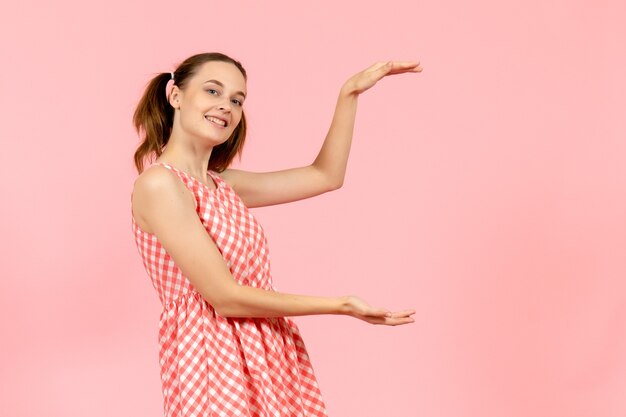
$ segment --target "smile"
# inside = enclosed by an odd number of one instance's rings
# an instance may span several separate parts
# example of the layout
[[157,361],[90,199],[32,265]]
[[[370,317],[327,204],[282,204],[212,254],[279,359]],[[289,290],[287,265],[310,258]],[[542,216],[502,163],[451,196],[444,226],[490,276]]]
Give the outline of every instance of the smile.
[[206,116],[205,115],[205,119],[215,125],[222,128],[226,127],[226,122],[220,119],[214,117]]

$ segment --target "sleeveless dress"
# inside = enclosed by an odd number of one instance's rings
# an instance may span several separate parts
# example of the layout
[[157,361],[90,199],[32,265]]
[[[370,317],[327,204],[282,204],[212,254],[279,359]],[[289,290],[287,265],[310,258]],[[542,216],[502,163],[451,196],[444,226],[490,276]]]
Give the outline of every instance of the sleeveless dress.
[[[296,323],[290,317],[221,317],[214,309],[195,289],[167,253],[154,235],[143,230],[135,222],[131,206],[132,227],[136,244],[146,270],[163,306],[159,322],[159,357],[165,417],[312,417],[327,416],[326,408],[304,343]],[[156,163],[173,171],[194,194],[198,216],[220,251],[237,283],[276,292],[272,281],[267,240],[262,227],[230,186],[215,172],[207,171],[218,187],[213,189],[197,179],[166,163]]]

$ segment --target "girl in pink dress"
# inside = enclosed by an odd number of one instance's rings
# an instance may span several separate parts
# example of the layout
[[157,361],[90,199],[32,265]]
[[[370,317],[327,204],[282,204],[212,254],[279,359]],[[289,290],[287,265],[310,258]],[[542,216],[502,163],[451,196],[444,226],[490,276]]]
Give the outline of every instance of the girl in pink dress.
[[[327,416],[326,408],[304,343],[296,324],[290,316],[322,314],[339,314],[351,316],[373,324],[396,325],[412,323],[415,310],[393,312],[371,306],[357,296],[325,297],[281,293],[273,286],[267,241],[263,228],[248,209],[300,200],[340,188],[344,178],[353,130],[358,96],[386,75],[422,71],[417,62],[380,62],[351,77],[341,88],[331,126],[318,156],[311,165],[275,172],[251,172],[228,168],[234,157],[242,152],[247,126],[243,108],[246,97],[246,72],[240,62],[220,53],[204,53],[188,57],[174,72],[160,74],[150,81],[135,111],[133,122],[143,140],[133,156],[139,174],[131,195],[132,228],[139,254],[163,306],[159,324],[159,356],[165,416],[170,417],[244,416],[248,417]],[[155,155],[157,159],[144,171],[144,158]],[[166,97],[166,88],[171,81],[171,91]]]

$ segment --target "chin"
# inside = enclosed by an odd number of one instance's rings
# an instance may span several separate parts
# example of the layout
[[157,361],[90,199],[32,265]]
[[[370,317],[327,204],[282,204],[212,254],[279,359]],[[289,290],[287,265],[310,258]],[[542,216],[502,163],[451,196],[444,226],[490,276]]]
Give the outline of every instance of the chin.
[[204,138],[208,140],[212,143],[213,143],[213,146],[217,146],[227,142],[230,137],[230,134],[227,136],[222,137],[208,136]]

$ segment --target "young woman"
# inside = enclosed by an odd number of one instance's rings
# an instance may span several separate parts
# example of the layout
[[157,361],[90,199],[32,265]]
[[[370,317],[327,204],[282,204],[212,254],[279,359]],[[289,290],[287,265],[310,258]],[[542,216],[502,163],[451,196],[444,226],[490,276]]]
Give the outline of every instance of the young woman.
[[[138,250],[163,306],[159,324],[159,358],[166,416],[328,416],[306,348],[296,324],[289,316],[325,314],[340,314],[354,317],[373,324],[396,325],[412,323],[415,310],[393,312],[371,306],[357,296],[324,297],[281,293],[273,286],[266,238],[263,229],[248,209],[300,200],[340,188],[343,182],[350,148],[358,96],[386,75],[422,71],[417,62],[380,62],[351,77],[341,88],[331,126],[319,154],[311,165],[273,172],[251,172],[228,168],[235,155],[241,154],[246,134],[244,110],[247,73],[239,62],[221,53],[205,53],[188,57],[174,72],[158,74],[148,85],[134,114],[133,123],[143,140],[133,156],[139,174],[131,195],[132,226]],[[145,156],[156,156],[155,164],[144,170]],[[172,81],[171,92],[166,97],[166,86]]]

